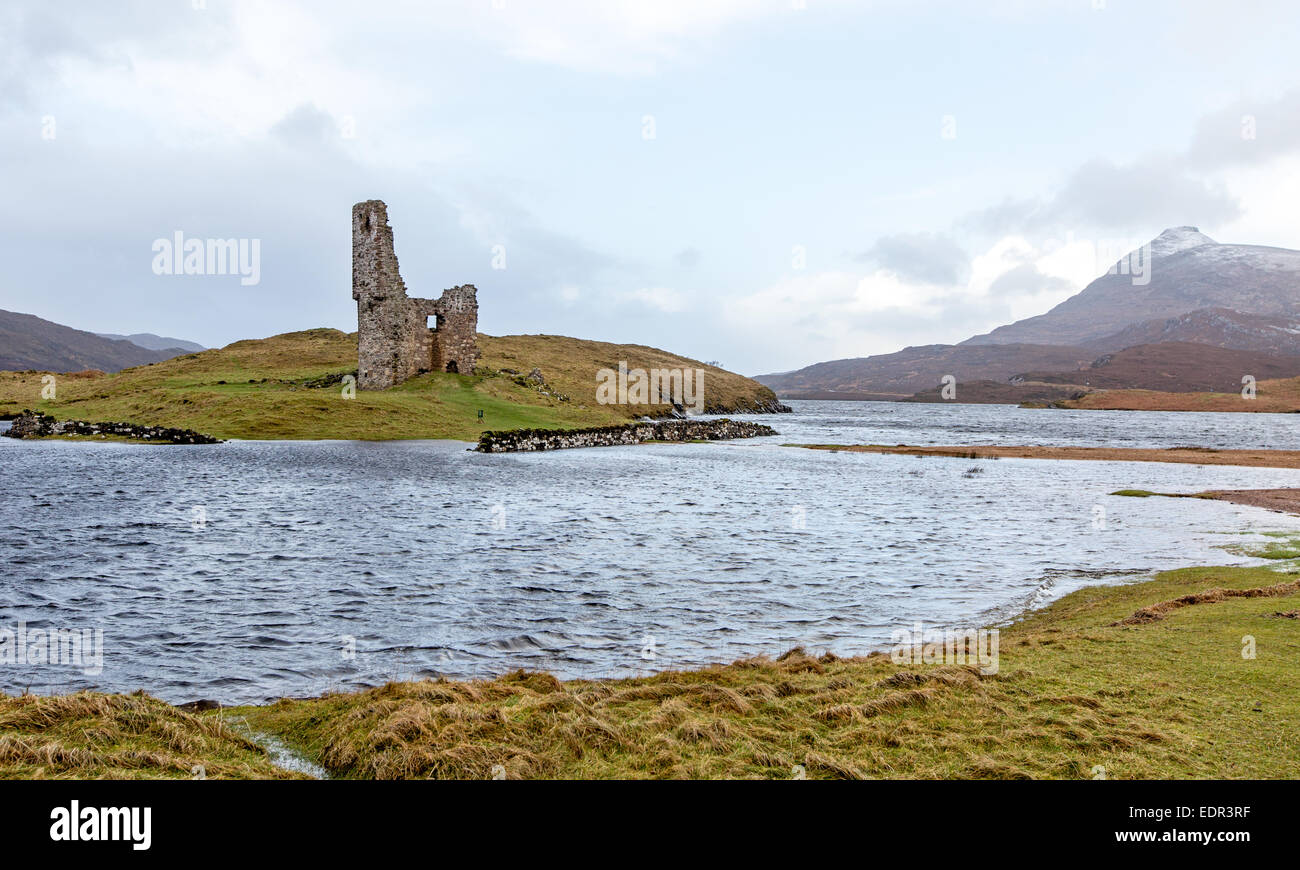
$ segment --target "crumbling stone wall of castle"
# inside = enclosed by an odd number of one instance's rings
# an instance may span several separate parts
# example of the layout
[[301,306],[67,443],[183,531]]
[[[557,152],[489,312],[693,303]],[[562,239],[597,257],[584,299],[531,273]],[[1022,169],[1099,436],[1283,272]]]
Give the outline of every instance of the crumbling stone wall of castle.
[[436,305],[436,330],[430,332],[432,346],[430,350],[433,370],[453,371],[465,374],[472,374],[479,358],[477,343],[477,313],[476,288],[472,285],[462,285],[445,290]]
[[[358,306],[358,388],[365,390],[384,390],[424,371],[452,371],[471,375],[480,356],[476,342],[477,318],[476,287],[466,284],[446,290],[439,299],[410,298],[400,275],[385,203],[377,199],[355,204],[352,213],[353,245],[353,296]],[[428,327],[429,317],[437,318],[435,328]]]

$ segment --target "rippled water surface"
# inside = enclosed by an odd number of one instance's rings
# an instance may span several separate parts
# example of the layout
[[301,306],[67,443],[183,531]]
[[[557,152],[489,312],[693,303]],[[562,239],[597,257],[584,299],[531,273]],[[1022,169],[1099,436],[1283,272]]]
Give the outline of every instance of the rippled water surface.
[[797,644],[846,654],[880,648],[901,624],[982,626],[1086,584],[1139,578],[1156,569],[1235,560],[1218,547],[1247,540],[1241,532],[1300,528],[1297,518],[1213,501],[1109,497],[1120,487],[1172,491],[1300,485],[1298,471],[1165,464],[925,458],[821,452],[782,447],[782,442],[1260,447],[1300,448],[1300,416],[1029,411],[1003,406],[795,402],[798,414],[754,419],[776,426],[779,437],[718,444],[653,445],[512,455],[479,455],[454,442],[234,442],[210,447],[0,441],[0,627],[103,629],[104,671],[91,677],[72,667],[0,664],[0,690],[46,692],[88,687],[147,690],[169,700],[257,701],[425,675],[488,676],[516,667],[547,668],[562,676],[614,676],[781,651]]

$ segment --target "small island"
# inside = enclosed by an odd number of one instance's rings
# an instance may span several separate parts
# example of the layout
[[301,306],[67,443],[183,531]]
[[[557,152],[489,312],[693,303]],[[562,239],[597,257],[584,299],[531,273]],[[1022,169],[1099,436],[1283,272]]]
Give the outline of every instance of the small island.
[[[552,335],[489,336],[477,332],[477,289],[468,284],[449,289],[438,299],[409,298],[399,272],[385,205],[374,199],[353,207],[353,296],[358,306],[358,333],[321,328],[244,341],[108,374],[94,370],[57,374],[40,371],[0,372],[0,419],[12,419],[30,410],[60,421],[130,421],[121,425],[194,431],[215,440],[442,439],[477,441],[483,432],[519,429],[567,429],[622,425],[636,420],[681,417],[686,409],[666,391],[621,402],[602,401],[597,392],[602,372],[634,370],[692,372],[704,386],[693,411],[706,414],[759,414],[789,412],[769,387],[719,367],[643,345],[624,345]],[[44,398],[51,376],[57,385],[53,398]],[[65,434],[48,427],[35,435]]]

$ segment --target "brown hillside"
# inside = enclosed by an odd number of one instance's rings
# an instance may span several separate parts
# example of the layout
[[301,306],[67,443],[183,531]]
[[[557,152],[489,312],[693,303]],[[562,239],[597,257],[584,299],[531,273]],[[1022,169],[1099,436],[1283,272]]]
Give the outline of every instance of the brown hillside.
[[1185,342],[1165,342],[1129,348],[1100,358],[1084,370],[1056,372],[1035,371],[1024,374],[1023,380],[1055,384],[1077,385],[1093,389],[1135,389],[1174,392],[1240,392],[1243,376],[1248,375],[1259,381],[1300,376],[1300,355],[1284,355],[1253,351],[1246,351]]
[[1256,399],[1243,399],[1240,387],[1230,392],[1167,392],[1147,390],[1101,390],[1089,393],[1081,398],[1060,403],[1063,407],[1098,410],[1139,410],[1272,413],[1300,413],[1300,377],[1257,382]]
[[1207,308],[1170,318],[1161,318],[1137,323],[1117,333],[1083,344],[1097,349],[1099,353],[1116,351],[1140,345],[1167,342],[1187,342],[1241,350],[1293,355],[1300,354],[1300,318],[1248,314],[1224,308]]

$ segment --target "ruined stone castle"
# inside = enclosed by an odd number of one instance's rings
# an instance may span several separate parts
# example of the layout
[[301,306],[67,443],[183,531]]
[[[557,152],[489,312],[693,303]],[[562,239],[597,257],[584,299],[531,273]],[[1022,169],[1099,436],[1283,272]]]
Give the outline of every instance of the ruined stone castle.
[[381,390],[400,383],[417,374],[428,371],[472,374],[480,354],[476,343],[477,313],[476,288],[469,284],[446,289],[438,299],[410,298],[400,275],[385,203],[377,199],[354,204],[352,212],[353,255],[352,294],[358,305],[358,389]]

